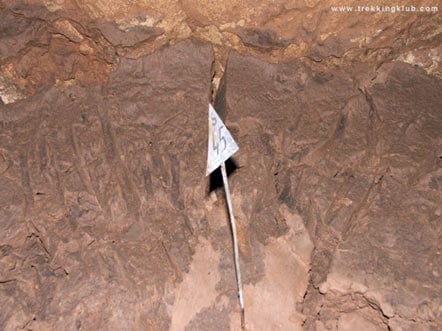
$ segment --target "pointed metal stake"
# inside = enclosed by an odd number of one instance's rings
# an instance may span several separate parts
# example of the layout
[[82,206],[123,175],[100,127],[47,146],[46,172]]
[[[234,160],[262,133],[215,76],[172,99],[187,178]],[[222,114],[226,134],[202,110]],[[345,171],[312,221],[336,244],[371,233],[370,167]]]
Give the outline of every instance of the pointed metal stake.
[[241,311],[241,328],[244,329],[245,325],[245,311],[243,293],[242,287],[241,274],[239,260],[239,253],[237,235],[236,228],[236,224],[233,212],[233,208],[231,200],[226,169],[224,161],[221,165],[221,169],[223,181],[226,197],[229,215],[232,232],[233,239],[234,253],[234,258],[236,274],[239,300]]
[[206,175],[210,174],[219,167],[221,167],[222,178],[226,195],[227,204],[233,239],[234,256],[234,260],[236,275],[238,290],[238,294],[241,311],[241,328],[245,329],[245,310],[241,276],[239,258],[239,253],[236,226],[228,183],[225,161],[231,157],[239,148],[228,130],[219,116],[216,112],[212,105],[209,104],[209,124],[207,168]]

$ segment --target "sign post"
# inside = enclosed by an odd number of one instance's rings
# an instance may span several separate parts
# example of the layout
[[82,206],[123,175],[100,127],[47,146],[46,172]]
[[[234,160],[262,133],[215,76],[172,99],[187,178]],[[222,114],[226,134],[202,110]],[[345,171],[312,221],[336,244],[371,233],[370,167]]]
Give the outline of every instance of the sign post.
[[238,291],[238,295],[241,312],[241,327],[244,328],[245,324],[245,311],[241,277],[239,258],[239,253],[236,226],[230,194],[226,169],[225,165],[225,161],[231,157],[239,148],[230,133],[213,107],[209,103],[209,126],[208,149],[207,171],[205,175],[209,175],[220,166],[225,191],[229,216],[232,231],[234,254],[234,259]]

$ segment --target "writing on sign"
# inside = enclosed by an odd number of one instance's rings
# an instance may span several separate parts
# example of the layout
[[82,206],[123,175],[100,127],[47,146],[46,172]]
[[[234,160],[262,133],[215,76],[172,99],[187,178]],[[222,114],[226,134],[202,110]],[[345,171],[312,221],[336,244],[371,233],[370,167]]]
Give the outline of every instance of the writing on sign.
[[216,169],[236,152],[237,152],[239,148],[232,136],[213,107],[209,103],[209,124],[208,147],[208,151],[207,170],[206,175],[208,175]]

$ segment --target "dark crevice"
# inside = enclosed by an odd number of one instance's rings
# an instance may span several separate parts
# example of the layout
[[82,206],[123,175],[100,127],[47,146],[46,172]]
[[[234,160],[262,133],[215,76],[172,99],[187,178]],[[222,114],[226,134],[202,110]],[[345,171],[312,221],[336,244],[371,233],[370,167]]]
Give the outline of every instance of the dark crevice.
[[[219,168],[210,174],[209,183],[208,194],[212,193],[211,192],[223,187],[223,181],[221,172],[220,168]],[[229,176],[235,172],[238,168],[238,167],[234,159],[235,158],[230,158],[225,162],[227,175]]]

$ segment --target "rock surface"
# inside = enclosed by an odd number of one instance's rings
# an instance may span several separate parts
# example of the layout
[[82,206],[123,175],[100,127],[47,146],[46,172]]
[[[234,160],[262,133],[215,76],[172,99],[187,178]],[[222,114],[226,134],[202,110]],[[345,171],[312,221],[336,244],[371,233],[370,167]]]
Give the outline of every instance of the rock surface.
[[[198,219],[189,220],[188,215],[193,213],[187,204],[194,199],[203,204],[205,188],[201,169],[204,158],[198,151],[206,147],[201,139],[189,139],[197,129],[205,124],[206,85],[210,78],[211,49],[207,46],[186,42],[146,58],[123,61],[106,86],[94,88],[69,87],[65,89],[51,88],[21,102],[2,108],[1,154],[5,164],[2,174],[2,224],[1,329],[10,330],[25,327],[31,329],[166,329],[170,322],[168,308],[174,301],[171,291],[189,269],[198,239]],[[178,53],[185,64],[174,61]]]
[[138,58],[190,37],[211,43],[214,47],[217,76],[221,75],[229,50],[234,49],[242,54],[254,56],[272,62],[284,62],[296,59],[322,67],[346,66],[356,61],[372,63],[376,66],[395,60],[402,61],[424,68],[428,73],[441,77],[441,56],[442,20],[438,1],[417,0],[407,6],[386,3],[376,0],[362,4],[358,1],[287,0],[269,1],[239,0],[219,1],[205,0],[191,1],[165,0],[160,2],[149,0],[138,1],[120,0],[99,1],[93,0],[1,0],[0,5],[0,33],[2,40],[0,47],[0,96],[4,103],[10,103],[33,94],[41,85],[66,84],[83,84],[87,82],[104,82],[121,57]]
[[[267,191],[275,189],[279,202],[302,217],[315,244],[311,273],[311,282],[302,310],[307,317],[306,328],[343,329],[411,329],[410,320],[424,329],[440,329],[442,284],[441,277],[441,210],[442,194],[439,182],[442,168],[442,82],[427,76],[419,70],[403,64],[385,64],[368,79],[357,67],[353,72],[315,72],[297,62],[281,65],[270,65],[265,62],[233,53],[229,59],[226,76],[228,117],[245,152],[238,155],[238,166],[249,173],[238,180],[246,187],[267,187]],[[252,217],[259,225],[270,221],[270,214],[265,220]],[[258,203],[261,207],[271,205],[267,199]]]
[[[359,56],[382,57],[387,53],[395,52],[399,49],[411,49],[421,45],[424,39],[427,44],[441,33],[438,2],[418,0],[410,4],[389,4],[376,0],[362,4],[357,1],[340,1],[296,0],[260,1],[246,0],[212,1],[208,0],[188,1],[166,0],[161,2],[149,0],[143,1],[118,1],[28,0],[12,1],[4,0],[4,6],[17,13],[50,20],[57,17],[68,17],[84,25],[114,23],[112,37],[115,41],[114,46],[133,46],[136,39],[139,46],[144,47],[152,38],[159,39],[160,44],[194,35],[217,44],[232,47],[238,50],[274,50],[277,57],[298,56],[309,56],[318,61],[330,57],[340,57],[350,52]],[[126,40],[117,40],[114,36],[125,32]]]
[[[241,148],[229,165],[233,205],[237,219],[246,306],[247,330],[442,330],[442,222],[442,83],[440,79],[440,15],[427,13],[371,14],[331,13],[331,2],[303,1],[257,2],[166,1],[162,2],[7,0],[0,2],[0,280],[0,330],[239,330],[240,323],[230,230],[218,174],[206,179],[207,105],[213,88],[220,86],[221,115]],[[433,5],[419,0],[414,5]]]
[[[224,204],[213,191],[209,196],[204,170],[206,142],[207,104],[209,93],[212,52],[208,44],[186,41],[149,56],[134,60],[122,60],[106,86],[86,89],[80,87],[50,88],[22,101],[1,108],[2,206],[0,217],[2,233],[0,324],[2,329],[118,329],[197,330],[238,328],[239,318],[230,234]],[[300,217],[274,204],[268,209],[254,210],[253,218],[262,219],[271,216],[270,223],[253,222],[244,211],[238,214],[246,300],[250,308],[250,325],[255,329],[261,326],[299,328],[303,320],[294,304],[301,301],[308,285],[308,273],[312,243]],[[246,192],[234,188],[233,198],[238,207],[249,202]],[[253,193],[262,199],[265,192],[256,189]],[[269,307],[273,309],[274,315],[263,315]],[[276,202],[275,193],[269,192],[270,201]]]

